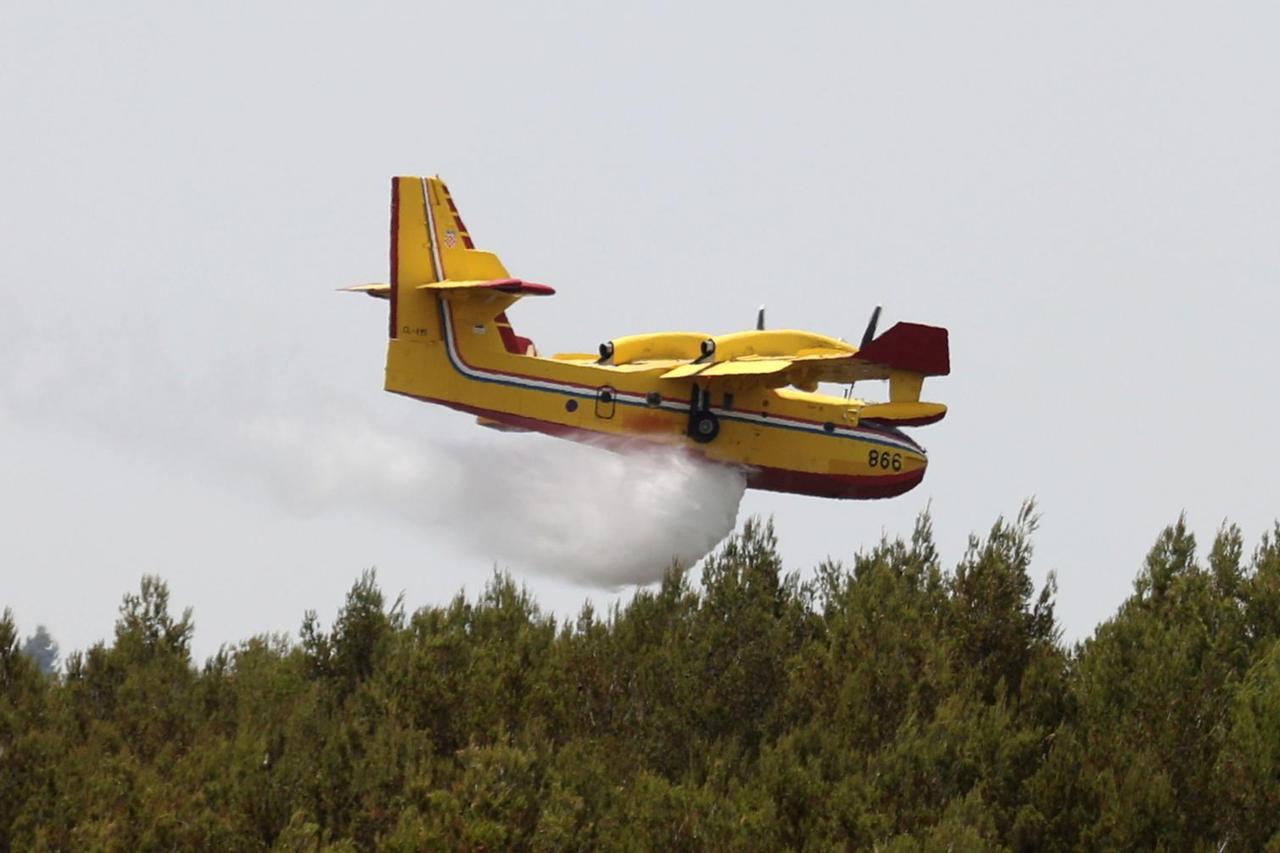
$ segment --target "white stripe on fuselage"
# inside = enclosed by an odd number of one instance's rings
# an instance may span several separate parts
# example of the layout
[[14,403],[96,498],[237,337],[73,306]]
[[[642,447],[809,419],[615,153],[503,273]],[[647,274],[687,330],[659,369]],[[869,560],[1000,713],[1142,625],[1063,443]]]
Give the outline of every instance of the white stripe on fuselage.
[[[452,311],[446,300],[440,300],[448,354],[452,365],[463,375],[475,380],[591,399],[596,397],[597,391],[589,388],[530,377],[480,369],[467,364],[460,353],[452,320]],[[713,407],[709,410],[724,419],[751,423],[767,427],[788,429],[818,434],[826,437],[852,439],[886,445],[924,456],[924,450],[906,441],[878,432],[859,427],[836,427],[835,432],[828,432],[823,425],[789,418]],[[619,402],[640,407],[661,409],[684,414],[689,411],[689,405],[664,398],[657,406],[649,405],[646,395],[614,389],[615,399]]]
[[420,178],[422,187],[424,210],[424,217],[428,234],[428,241],[431,248],[431,261],[435,269],[435,277],[437,281],[442,281],[447,277],[443,267],[443,263],[437,238],[438,233],[435,227],[435,218],[430,196],[430,190],[427,178]]

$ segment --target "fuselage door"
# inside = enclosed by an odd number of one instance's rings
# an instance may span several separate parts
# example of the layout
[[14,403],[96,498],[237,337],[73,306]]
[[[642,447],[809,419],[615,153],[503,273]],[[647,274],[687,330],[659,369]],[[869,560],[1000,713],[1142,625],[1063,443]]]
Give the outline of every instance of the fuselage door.
[[598,389],[596,397],[595,410],[597,417],[604,419],[611,419],[614,415],[616,404],[616,390],[610,386],[603,386]]

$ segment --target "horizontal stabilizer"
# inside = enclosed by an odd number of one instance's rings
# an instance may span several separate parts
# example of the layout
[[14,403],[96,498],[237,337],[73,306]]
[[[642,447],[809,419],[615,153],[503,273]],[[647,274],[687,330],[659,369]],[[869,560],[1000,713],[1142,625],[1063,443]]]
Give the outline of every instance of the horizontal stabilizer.
[[340,288],[339,291],[348,292],[364,293],[372,297],[386,299],[390,299],[391,288],[390,284],[384,283],[371,283]]
[[418,285],[415,289],[437,291],[478,291],[489,290],[521,296],[545,296],[554,294],[555,290],[547,285],[524,281],[519,279],[507,278],[481,281],[471,280],[446,280]]

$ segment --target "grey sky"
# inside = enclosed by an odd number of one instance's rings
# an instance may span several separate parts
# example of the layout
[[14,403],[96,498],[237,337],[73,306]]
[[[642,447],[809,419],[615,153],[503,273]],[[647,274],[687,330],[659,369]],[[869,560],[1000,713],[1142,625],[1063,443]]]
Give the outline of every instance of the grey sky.
[[[195,607],[198,653],[264,630],[294,630],[308,607],[329,618],[360,569],[377,564],[384,588],[416,607],[480,587],[492,561],[324,483],[310,456],[280,459],[253,442],[255,423],[285,421],[351,440],[315,453],[354,464],[383,435],[420,443],[499,442],[461,416],[382,393],[385,305],[332,289],[385,277],[389,176],[437,172],[447,179],[479,246],[497,251],[514,274],[558,287],[554,299],[517,305],[512,322],[544,351],[581,350],[618,334],[677,327],[721,332],[747,327],[764,301],[772,324],[856,337],[877,301],[887,316],[949,327],[954,375],[927,383],[926,396],[952,406],[944,422],[916,432],[932,456],[920,488],[890,502],[841,502],[749,492],[741,512],[775,515],[788,568],[804,569],[902,532],[930,501],[947,563],[960,558],[966,538],[1035,494],[1043,510],[1036,573],[1058,570],[1060,616],[1070,637],[1081,637],[1119,605],[1157,532],[1184,510],[1203,539],[1229,518],[1253,541],[1280,513],[1272,370],[1280,272],[1280,12],[1274,4],[783,4],[389,4],[352,13],[335,4],[0,4],[0,597],[27,632],[43,621],[67,650],[109,633],[120,598],[147,571],[167,578],[177,604]],[[609,595],[530,575],[537,600],[562,616]]]

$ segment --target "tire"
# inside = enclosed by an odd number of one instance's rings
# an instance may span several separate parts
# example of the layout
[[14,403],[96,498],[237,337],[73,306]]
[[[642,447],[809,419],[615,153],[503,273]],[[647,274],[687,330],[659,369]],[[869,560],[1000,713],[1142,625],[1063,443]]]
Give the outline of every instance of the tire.
[[689,436],[699,443],[708,443],[714,440],[718,435],[720,427],[718,418],[710,412],[696,412],[691,414],[688,432]]

